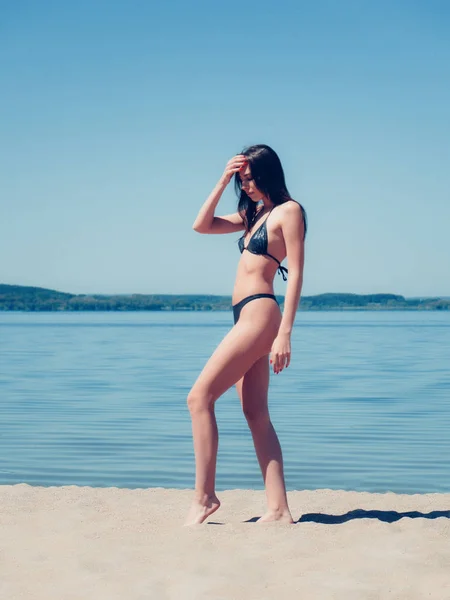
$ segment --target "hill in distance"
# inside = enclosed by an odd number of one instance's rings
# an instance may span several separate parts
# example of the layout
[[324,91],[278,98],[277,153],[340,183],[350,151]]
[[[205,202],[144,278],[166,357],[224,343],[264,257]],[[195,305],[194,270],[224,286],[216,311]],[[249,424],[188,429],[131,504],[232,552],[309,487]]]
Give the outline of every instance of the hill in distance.
[[[191,310],[196,311],[231,310],[231,297],[211,295],[166,295],[126,294],[113,295],[93,294],[72,294],[39,287],[0,284],[0,311],[25,311],[29,312],[52,311],[132,311]],[[340,293],[327,293],[313,296],[302,296],[299,309],[316,311],[329,310],[450,310],[450,298],[408,298],[394,294],[372,294],[364,295]],[[283,305],[284,297],[278,296],[279,303]]]

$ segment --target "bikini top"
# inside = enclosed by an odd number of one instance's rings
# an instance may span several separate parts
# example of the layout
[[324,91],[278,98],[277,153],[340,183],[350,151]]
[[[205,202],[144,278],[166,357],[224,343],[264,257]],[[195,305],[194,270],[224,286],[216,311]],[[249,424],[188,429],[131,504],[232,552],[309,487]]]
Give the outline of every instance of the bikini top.
[[241,253],[246,250],[254,254],[268,256],[278,263],[278,272],[282,275],[283,281],[287,280],[286,274],[288,273],[288,269],[282,266],[280,262],[277,258],[267,252],[268,246],[268,238],[266,222],[268,220],[270,213],[274,207],[272,207],[267,217],[251,237],[246,247],[244,245],[245,232],[238,241],[238,246]]

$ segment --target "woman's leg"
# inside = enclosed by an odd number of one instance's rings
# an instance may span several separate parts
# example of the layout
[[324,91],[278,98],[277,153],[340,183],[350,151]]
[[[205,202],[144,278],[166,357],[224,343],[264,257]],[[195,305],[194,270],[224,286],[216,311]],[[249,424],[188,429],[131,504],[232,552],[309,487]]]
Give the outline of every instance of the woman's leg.
[[259,521],[263,522],[278,520],[293,523],[288,505],[284,478],[282,453],[279,441],[271,421],[268,408],[269,364],[269,356],[265,355],[258,359],[237,383],[236,387],[240,398],[243,411],[251,431],[257,456],[265,484],[268,507],[268,511]]
[[196,466],[195,498],[185,524],[201,523],[221,505],[215,494],[215,476],[218,441],[218,433],[214,410],[215,401],[239,380],[261,356],[269,352],[277,329],[272,324],[277,321],[278,307],[272,299],[260,298],[248,304],[242,312],[252,305],[258,304],[258,318],[253,320],[241,317],[238,322],[223,339],[207,363],[188,395],[188,404],[191,416]]

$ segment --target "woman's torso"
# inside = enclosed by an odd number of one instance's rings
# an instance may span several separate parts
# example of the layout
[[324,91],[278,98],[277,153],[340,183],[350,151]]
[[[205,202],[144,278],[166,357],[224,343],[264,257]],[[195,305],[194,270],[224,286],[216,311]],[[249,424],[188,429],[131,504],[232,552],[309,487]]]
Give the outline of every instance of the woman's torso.
[[232,298],[232,303],[235,304],[247,296],[259,293],[274,293],[273,283],[279,264],[272,257],[262,254],[254,254],[250,249],[261,249],[261,244],[251,244],[252,237],[257,233],[258,238],[261,233],[260,228],[265,226],[267,234],[267,252],[281,262],[286,256],[286,250],[281,228],[281,222],[280,207],[275,206],[260,217],[252,227],[250,233],[246,233],[244,239],[244,249],[239,260]]

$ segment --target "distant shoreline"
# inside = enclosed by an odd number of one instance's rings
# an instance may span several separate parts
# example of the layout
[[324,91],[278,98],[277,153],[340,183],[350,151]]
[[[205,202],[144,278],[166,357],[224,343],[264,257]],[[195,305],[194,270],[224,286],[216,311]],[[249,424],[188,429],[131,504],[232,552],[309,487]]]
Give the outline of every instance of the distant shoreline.
[[[152,311],[229,311],[231,307],[231,296],[191,294],[186,295],[144,294],[117,294],[113,295],[97,294],[72,294],[44,288],[0,284],[0,312],[127,312]],[[299,311],[385,311],[450,310],[450,299],[437,297],[427,298],[408,298],[395,294],[368,294],[327,293],[311,296],[302,296]],[[276,296],[282,306],[284,302],[284,296]]]

